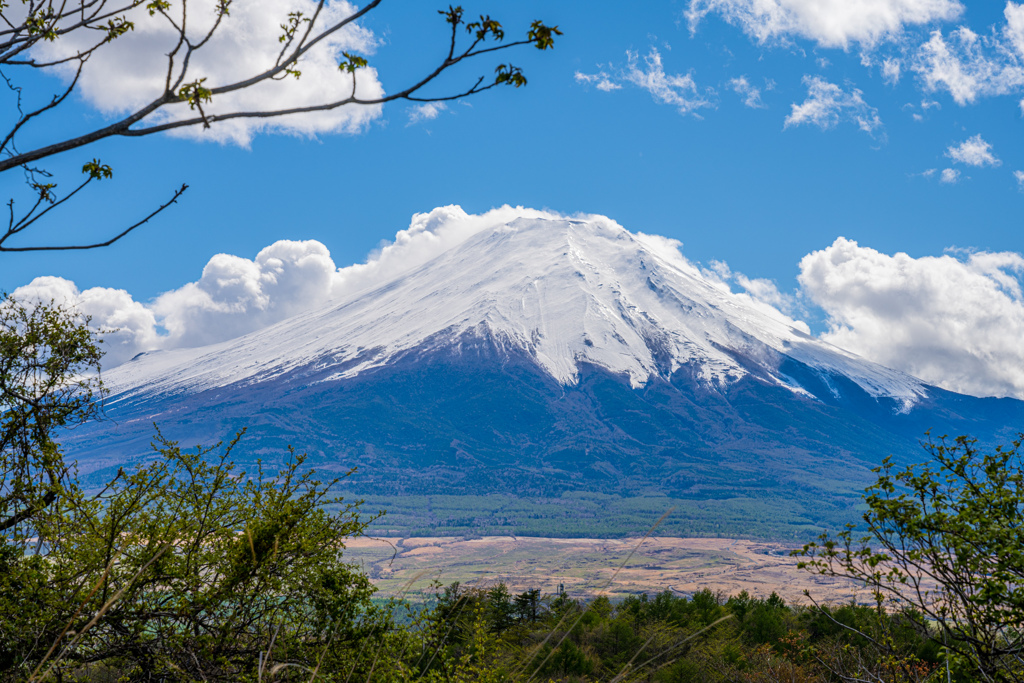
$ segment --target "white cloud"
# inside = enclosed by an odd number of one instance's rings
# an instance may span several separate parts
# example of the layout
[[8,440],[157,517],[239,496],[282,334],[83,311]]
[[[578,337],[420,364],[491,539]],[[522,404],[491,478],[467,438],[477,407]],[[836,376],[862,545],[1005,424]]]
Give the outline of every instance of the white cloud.
[[699,93],[695,82],[690,74],[683,75],[679,74],[670,75],[665,72],[660,53],[652,47],[641,66],[638,53],[631,51],[627,51],[627,67],[622,76],[626,81],[647,91],[659,102],[675,106],[681,114],[696,114],[698,109],[712,106],[711,102]]
[[[136,28],[93,54],[79,83],[82,95],[88,103],[108,116],[122,115],[151,101],[163,91],[168,54],[172,51],[177,35],[166,19],[140,9],[131,16]],[[248,77],[272,66],[282,46],[278,39],[289,12],[301,12],[310,17],[318,4],[312,0],[251,0],[233,4],[211,42],[192,54],[188,81],[205,77],[204,87],[214,87]],[[376,44],[372,33],[352,23],[319,43],[300,63],[301,79],[290,77],[214,97],[203,109],[209,114],[222,114],[236,111],[262,111],[322,104],[347,97],[352,90],[352,76],[337,69],[343,51],[369,54]],[[382,114],[380,106],[347,106],[328,111],[268,119],[237,119],[218,123],[206,131],[201,126],[181,129],[174,134],[247,146],[255,133],[272,132],[309,136],[327,133],[357,133]],[[34,55],[39,58],[65,57],[86,46],[96,37],[71,34],[57,41],[40,43]],[[215,0],[189,3],[188,26],[194,40],[213,24]],[[381,96],[384,92],[373,67],[358,70],[357,94],[367,99]],[[173,121],[196,115],[185,102],[165,107],[147,121],[152,124]],[[341,0],[327,3],[321,12],[320,25],[328,25],[354,12],[354,6]],[[172,12],[180,5],[172,3]]]
[[1007,2],[1004,13],[1007,23],[1004,29],[1004,34],[1006,38],[1020,56],[1024,56],[1024,5],[1019,5],[1013,2]]
[[980,96],[1005,95],[1019,90],[1024,84],[1024,69],[1020,61],[1020,55],[1014,53],[1006,42],[995,35],[982,37],[965,26],[950,32],[948,41],[939,30],[933,32],[929,40],[919,47],[913,56],[911,67],[920,77],[927,91],[947,90],[957,104],[964,105],[974,102]]
[[587,74],[576,70],[574,77],[577,83],[589,85],[593,85],[599,90],[606,92],[610,92],[615,90],[622,89],[621,85],[613,81],[611,76],[602,70],[595,74]]
[[[715,15],[738,27],[759,44],[793,46],[798,38],[812,40],[820,48],[858,49],[861,64],[866,67],[879,66],[883,82],[895,86],[909,73],[914,75],[925,93],[946,92],[961,106],[972,103],[983,97],[1020,94],[1024,89],[1024,3],[1005,1],[1004,21],[978,33],[965,25],[944,28],[941,24],[959,19],[965,14],[965,4],[960,0],[689,0],[685,14],[692,34],[707,15]],[[814,55],[815,61],[821,69],[829,64],[828,56]],[[892,47],[884,52],[879,47],[888,43]]]
[[787,42],[796,37],[812,40],[824,47],[848,48],[852,42],[868,48],[900,36],[906,27],[956,19],[965,8],[956,0],[691,0],[685,15],[693,32],[698,23],[709,14],[714,13],[740,28],[759,43]]
[[130,294],[123,290],[97,287],[81,291],[71,281],[58,277],[38,277],[27,285],[15,289],[12,295],[16,301],[53,303],[75,307],[81,314],[91,317],[91,325],[98,329],[107,331],[103,334],[104,367],[111,367],[129,360],[140,351],[155,347],[159,344],[154,314],[142,304],[133,300]]
[[829,248],[806,255],[800,263],[802,292],[826,312],[828,328],[822,339],[882,364],[899,369],[946,389],[980,396],[1024,396],[1024,297],[1022,291],[1024,256],[1013,252],[968,254],[963,258],[951,256],[913,258],[904,253],[889,256],[840,237]]
[[436,119],[440,114],[448,109],[447,105],[443,102],[431,102],[417,105],[410,108],[408,112],[409,120],[407,126],[414,125],[422,121]]
[[641,63],[639,54],[634,51],[626,51],[627,63],[625,69],[615,70],[614,75],[602,70],[594,74],[588,74],[576,70],[574,77],[577,83],[589,85],[593,84],[597,89],[607,92],[620,89],[624,82],[648,91],[657,102],[674,106],[682,115],[691,114],[699,118],[698,109],[714,106],[706,96],[700,92],[691,74],[666,74],[661,56],[657,49],[652,47]]
[[[708,268],[700,268],[701,275],[725,291],[732,292],[766,314],[779,319],[784,315],[788,324],[794,324],[809,335],[811,329],[802,321],[790,319],[806,313],[797,296],[780,291],[774,281],[764,278],[750,278],[741,273],[732,271],[726,262],[712,259]],[[737,293],[732,291],[731,283],[737,284],[744,291]],[[677,251],[681,245],[676,246]]]
[[958,145],[949,147],[946,152],[946,156],[957,162],[976,167],[993,166],[1001,166],[1001,161],[992,154],[992,146],[982,138],[979,133]]
[[864,101],[860,90],[854,89],[848,92],[818,76],[804,76],[803,81],[808,90],[808,97],[802,104],[791,104],[792,110],[785,120],[784,128],[806,124],[815,125],[825,130],[835,127],[842,119],[855,122],[862,131],[873,134],[883,127],[876,108],[870,106]]
[[[912,113],[913,120],[920,122],[925,120],[927,112],[931,109],[941,109],[941,106],[939,102],[932,100],[921,100],[920,107],[923,113],[924,114]],[[903,109],[914,109],[914,105],[908,103]]]
[[882,63],[881,71],[884,82],[890,85],[897,85],[901,76],[902,63],[899,59],[887,58]]
[[125,290],[94,288],[79,292],[74,283],[61,278],[41,277],[12,292],[15,299],[54,301],[74,305],[93,319],[93,325],[102,330],[118,330],[104,335],[105,351],[104,367],[113,367],[144,351],[206,344],[228,339],[256,330],[327,301],[338,291],[341,279],[326,247],[315,240],[301,242],[284,240],[265,248],[252,260],[225,254],[217,254],[208,261],[200,279],[162,295],[149,304],[137,303]]
[[206,265],[200,279],[158,297],[149,307],[169,334],[163,341],[163,347],[198,346],[232,338],[258,329],[324,303],[334,295],[339,286],[337,270],[327,248],[317,241],[299,241],[281,240],[261,250],[254,260],[226,254],[215,255]]
[[744,105],[751,108],[764,108],[765,106],[761,98],[761,90],[751,85],[745,75],[740,77],[731,79],[728,84],[743,100]]
[[1016,170],[1013,174],[1018,184],[1018,188],[1022,191],[1024,191],[1024,171],[1020,170]]
[[955,184],[960,181],[961,174],[959,170],[947,168],[942,170],[940,177],[940,182],[946,184]]

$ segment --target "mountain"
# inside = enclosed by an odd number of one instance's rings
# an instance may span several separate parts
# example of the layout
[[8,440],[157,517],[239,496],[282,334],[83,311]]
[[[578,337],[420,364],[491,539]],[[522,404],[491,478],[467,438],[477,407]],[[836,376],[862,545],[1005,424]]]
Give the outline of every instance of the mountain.
[[106,374],[109,421],[70,433],[64,443],[85,474],[99,480],[127,460],[146,457],[153,421],[169,436],[188,444],[218,441],[247,425],[241,458],[278,461],[288,443],[309,452],[313,466],[335,472],[358,464],[362,473],[346,481],[347,490],[398,510],[384,524],[407,531],[427,530],[613,534],[642,530],[644,515],[675,502],[680,509],[666,527],[680,532],[798,535],[850,519],[872,468],[889,453],[904,462],[924,459],[918,441],[927,429],[999,441],[1024,424],[1024,402],[1011,399],[977,399],[942,390],[814,339],[804,325],[706,276],[681,256],[675,243],[600,221],[522,219],[481,230],[426,263],[378,285],[249,335],[205,348],[146,353]]

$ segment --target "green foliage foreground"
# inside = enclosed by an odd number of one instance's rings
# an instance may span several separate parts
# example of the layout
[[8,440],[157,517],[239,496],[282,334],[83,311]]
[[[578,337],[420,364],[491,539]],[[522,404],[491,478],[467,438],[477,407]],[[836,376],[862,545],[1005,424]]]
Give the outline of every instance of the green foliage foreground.
[[281,659],[315,667],[325,646],[334,658],[386,627],[386,614],[370,605],[371,586],[364,575],[341,561],[341,539],[360,533],[365,525],[350,505],[335,515],[323,512],[331,482],[319,482],[310,471],[300,472],[304,457],[294,455],[282,470],[269,476],[261,470],[251,476],[236,472],[229,459],[233,442],[216,454],[211,450],[182,451],[175,443],[160,441],[156,460],[130,473],[119,473],[102,494],[84,499],[65,499],[38,524],[40,536],[28,553],[9,543],[0,559],[0,669],[19,681],[34,674],[43,681],[64,672],[92,670],[98,662],[115,669],[126,680],[241,680],[252,673],[262,651]]
[[330,493],[339,480],[321,481],[293,451],[276,472],[237,470],[230,457],[238,439],[222,446],[187,450],[157,434],[154,456],[129,470],[121,470],[99,491],[83,492],[73,464],[65,463],[57,432],[95,417],[103,391],[95,373],[101,355],[85,320],[57,306],[21,307],[3,298],[0,308],[0,681],[773,681],[1024,681],[1024,489],[1020,441],[987,454],[966,438],[927,444],[931,462],[900,470],[887,460],[867,493],[864,537],[850,529],[803,548],[805,568],[864,582],[875,594],[874,605],[791,607],[774,595],[767,599],[712,594],[639,596],[614,604],[602,596],[587,603],[530,590],[513,597],[505,587],[437,586],[436,598],[426,606],[375,600],[367,576],[344,562],[344,539],[361,534],[372,519]]

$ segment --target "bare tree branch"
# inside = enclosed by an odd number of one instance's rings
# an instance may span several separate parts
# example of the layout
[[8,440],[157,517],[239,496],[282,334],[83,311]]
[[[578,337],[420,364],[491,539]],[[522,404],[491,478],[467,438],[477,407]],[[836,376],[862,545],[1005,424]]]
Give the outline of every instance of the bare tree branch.
[[87,250],[110,246],[136,229],[147,223],[160,213],[174,204],[189,187],[187,184],[183,184],[169,201],[163,204],[143,219],[125,229],[115,236],[103,242],[84,245],[47,246],[13,247],[3,246],[3,242],[10,236],[9,232],[0,238],[0,252],[23,252],[56,251]]

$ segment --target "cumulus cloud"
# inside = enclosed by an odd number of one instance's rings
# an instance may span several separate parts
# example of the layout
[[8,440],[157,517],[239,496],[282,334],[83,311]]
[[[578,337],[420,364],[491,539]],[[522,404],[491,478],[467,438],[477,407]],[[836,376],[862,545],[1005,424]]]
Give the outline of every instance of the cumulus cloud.
[[979,133],[958,145],[950,146],[946,152],[946,156],[959,163],[977,167],[992,166],[1001,166],[1001,161],[993,155],[991,144],[985,141]]
[[785,118],[784,128],[801,125],[814,125],[826,130],[834,127],[842,120],[852,121],[863,131],[873,135],[882,128],[882,122],[876,109],[865,102],[859,89],[847,91],[819,76],[804,76],[803,81],[809,93],[803,104],[791,104],[791,114]]
[[765,106],[762,101],[760,89],[751,85],[745,75],[740,77],[731,79],[728,83],[730,88],[740,96],[743,100],[744,105],[751,108],[764,108]]
[[265,248],[252,260],[225,254],[214,255],[206,265],[200,279],[164,294],[147,304],[135,301],[124,289],[92,288],[80,292],[73,282],[57,277],[40,277],[12,292],[16,300],[54,301],[76,306],[83,314],[90,316],[95,327],[104,331],[105,367],[113,367],[144,351],[206,344],[232,338],[260,328],[325,302],[339,290],[339,275],[326,247],[318,242],[284,240]]
[[940,182],[946,184],[955,184],[960,181],[961,174],[959,170],[947,168],[942,170],[940,177]]
[[199,280],[160,296],[149,306],[167,332],[163,347],[198,346],[232,338],[261,328],[305,310],[321,305],[331,298],[339,289],[338,272],[327,248],[319,242],[281,240],[260,251],[253,260],[226,254],[217,254],[207,263]]
[[714,13],[740,28],[759,43],[788,42],[797,37],[814,41],[820,46],[846,48],[855,42],[866,48],[900,37],[906,27],[956,19],[965,9],[958,0],[861,0],[855,3],[848,0],[691,0],[685,14],[692,32],[707,15]]
[[1024,171],[1016,170],[1013,174],[1015,179],[1018,184],[1018,189],[1024,192]]
[[98,287],[80,291],[73,282],[59,277],[38,277],[29,284],[13,290],[12,295],[16,301],[27,302],[55,303],[76,308],[80,313],[91,318],[91,325],[103,332],[104,367],[111,367],[129,360],[141,351],[159,346],[155,317],[152,311],[132,298],[125,290]]
[[[167,67],[167,55],[174,47],[178,33],[161,14],[151,16],[141,8],[131,16],[136,28],[93,54],[79,82],[81,94],[88,103],[106,115],[117,116],[137,109],[162,94]],[[205,77],[204,87],[216,87],[249,77],[272,66],[280,48],[281,25],[293,11],[312,16],[318,4],[312,0],[249,0],[234,5],[209,43],[192,54],[187,81]],[[301,79],[289,77],[214,97],[203,109],[209,114],[223,114],[238,111],[268,111],[321,104],[345,98],[352,92],[352,75],[338,70],[342,51],[370,54],[376,44],[373,34],[353,23],[322,40],[300,63]],[[333,110],[268,119],[238,119],[221,122],[205,130],[201,127],[181,128],[174,134],[247,146],[255,133],[272,132],[309,136],[326,133],[357,133],[382,114],[380,106],[345,106]],[[42,59],[61,59],[87,47],[96,36],[71,34],[57,41],[40,43],[33,56]],[[215,0],[189,3],[188,32],[196,43],[214,22]],[[384,94],[373,67],[358,70],[356,94],[367,99]],[[320,25],[326,26],[350,15],[356,8],[347,2],[336,0],[326,4],[321,12]],[[167,106],[146,121],[153,125],[195,116],[186,103]],[[63,72],[68,79],[74,71]]]
[[423,121],[436,119],[440,114],[448,109],[447,105],[443,102],[432,102],[425,103],[411,107],[408,112],[409,120],[406,126],[411,126]]
[[808,254],[801,260],[799,281],[804,294],[826,312],[828,329],[823,339],[889,367],[900,369],[931,383],[955,391],[982,396],[1024,396],[1024,296],[1022,290],[1024,255],[1010,252],[987,252],[914,258],[902,252],[890,256],[840,237],[828,248]]

